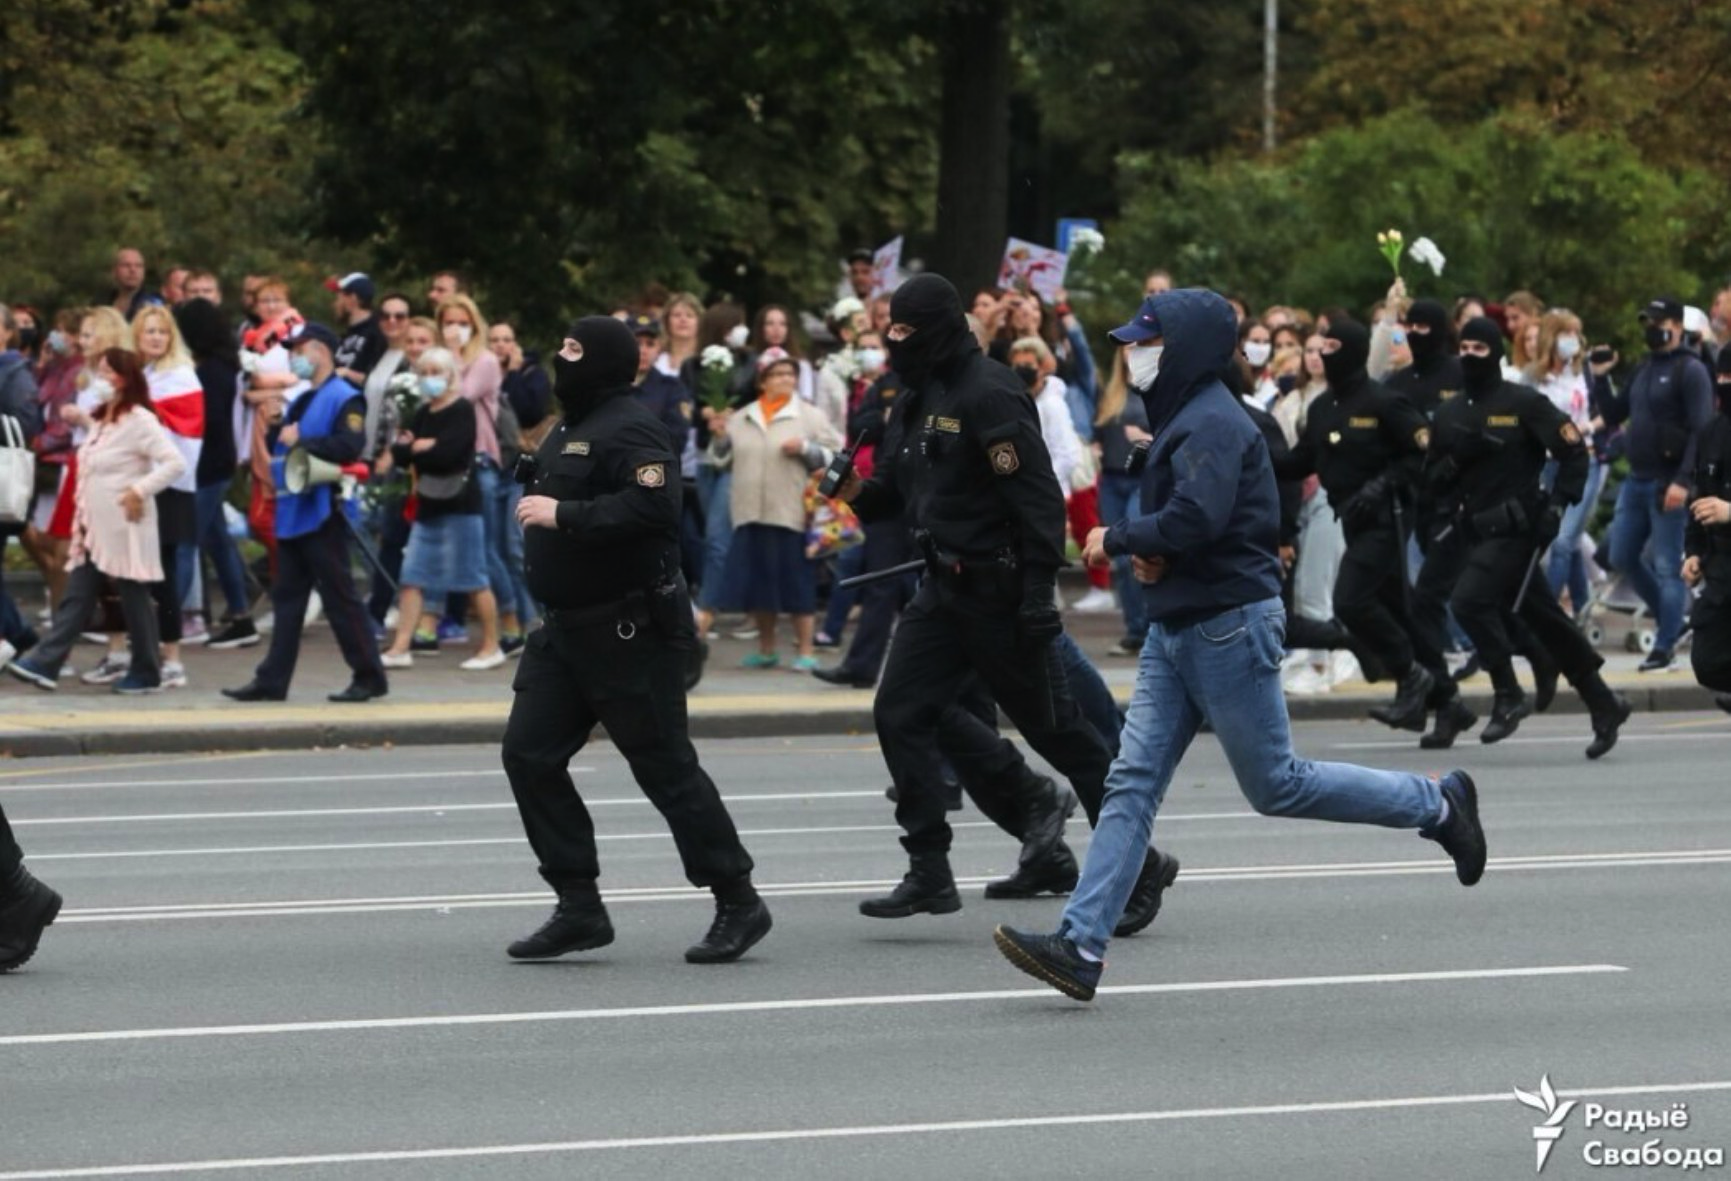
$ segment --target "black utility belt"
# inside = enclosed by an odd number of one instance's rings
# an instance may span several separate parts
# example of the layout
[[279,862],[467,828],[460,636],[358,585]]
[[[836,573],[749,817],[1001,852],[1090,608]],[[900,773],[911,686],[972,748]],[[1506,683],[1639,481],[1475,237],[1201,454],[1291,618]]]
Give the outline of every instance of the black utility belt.
[[931,568],[931,574],[942,584],[952,589],[979,594],[1005,595],[1019,590],[1021,583],[1019,566],[1006,565],[994,560],[981,561],[944,562]]
[[577,630],[610,625],[617,629],[622,638],[630,638],[637,628],[650,622],[650,612],[647,594],[637,593],[615,601],[585,608],[546,608],[542,614],[546,625],[562,630]]
[[1470,513],[1467,518],[1475,537],[1484,540],[1494,540],[1525,535],[1532,531],[1533,517],[1528,507],[1519,500],[1511,499],[1486,509]]

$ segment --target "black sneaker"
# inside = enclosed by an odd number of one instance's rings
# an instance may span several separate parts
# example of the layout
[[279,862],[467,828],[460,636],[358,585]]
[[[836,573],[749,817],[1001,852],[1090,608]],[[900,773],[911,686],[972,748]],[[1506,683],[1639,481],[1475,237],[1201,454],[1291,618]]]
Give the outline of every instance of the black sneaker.
[[550,918],[532,934],[511,944],[506,953],[513,959],[548,959],[575,951],[594,950],[611,944],[615,936],[609,917],[596,891],[591,887],[564,889]]
[[1586,757],[1590,760],[1597,760],[1607,754],[1616,746],[1621,726],[1627,722],[1632,713],[1632,706],[1626,698],[1619,694],[1614,694],[1611,708],[1592,711],[1593,740],[1585,750]]
[[1104,964],[1083,959],[1072,941],[1061,935],[1035,935],[1023,933],[1000,924],[994,931],[994,940],[1001,953],[1018,969],[1078,1001],[1091,1001],[1095,996]]
[[749,902],[718,903],[716,915],[710,928],[702,940],[685,951],[686,962],[696,964],[722,963],[736,960],[768,934],[772,926],[771,914],[760,897]]
[[953,913],[963,908],[946,858],[921,857],[915,859],[908,873],[889,895],[860,902],[858,908],[863,916],[880,918],[903,918],[922,913],[937,915]]
[[215,650],[228,650],[255,645],[260,642],[261,637],[251,617],[230,618],[220,630],[211,636],[206,647]]
[[1471,729],[1478,722],[1478,716],[1457,696],[1437,710],[1435,725],[1432,731],[1422,736],[1419,744],[1422,749],[1431,750],[1450,749],[1459,734]]
[[1524,693],[1517,691],[1513,693],[1499,693],[1494,696],[1491,718],[1479,735],[1482,744],[1494,744],[1514,734],[1523,720],[1532,713],[1531,705]]
[[1134,886],[1124,912],[1114,929],[1114,937],[1121,938],[1135,935],[1153,922],[1161,908],[1164,891],[1174,883],[1181,866],[1175,857],[1163,854],[1151,846],[1147,852],[1144,865]]
[[1465,886],[1473,886],[1482,876],[1487,862],[1487,843],[1479,817],[1475,782],[1465,771],[1456,769],[1443,776],[1439,786],[1450,808],[1448,820],[1432,829],[1420,829],[1420,836],[1437,842],[1454,859],[1458,881]]
[[17,968],[32,958],[47,927],[53,924],[61,909],[63,900],[60,895],[36,879],[20,864],[7,880],[0,883],[0,975]]
[[1674,657],[1672,651],[1654,648],[1637,667],[1637,673],[1665,672],[1670,670],[1674,662]]
[[1028,899],[1044,894],[1063,895],[1072,892],[1079,878],[1078,863],[1066,843],[1060,840],[1040,858],[1021,863],[1009,877],[989,882],[984,889],[985,897],[992,899]]

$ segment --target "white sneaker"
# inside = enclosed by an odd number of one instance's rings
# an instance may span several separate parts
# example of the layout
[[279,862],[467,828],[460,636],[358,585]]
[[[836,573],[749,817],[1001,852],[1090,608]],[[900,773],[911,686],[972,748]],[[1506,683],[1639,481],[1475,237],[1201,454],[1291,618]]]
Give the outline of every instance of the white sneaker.
[[395,653],[386,652],[381,654],[381,665],[388,669],[405,669],[412,668],[414,664],[414,658],[411,652]]
[[742,641],[748,641],[757,639],[759,635],[759,631],[757,627],[753,626],[747,626],[730,632],[731,639]]
[[185,688],[189,682],[184,665],[179,662],[166,662],[161,665],[160,684],[161,689]]
[[505,664],[508,659],[502,649],[497,649],[489,655],[478,655],[462,662],[458,667],[464,671],[485,671],[497,668]]
[[4,669],[18,653],[16,647],[6,640],[0,640],[0,669]]
[[1323,695],[1329,692],[1331,686],[1327,675],[1312,667],[1307,666],[1283,682],[1283,689],[1287,694],[1295,696],[1310,696]]
[[1083,614],[1100,614],[1112,612],[1116,609],[1116,603],[1110,590],[1096,587],[1090,589],[1070,607],[1073,611]]
[[120,680],[130,671],[130,654],[124,652],[119,654],[105,653],[101,660],[94,668],[81,675],[80,680],[87,684],[110,684]]
[[202,614],[188,613],[183,617],[181,643],[195,645],[206,644],[211,637]]
[[1361,667],[1352,652],[1344,650],[1337,650],[1331,654],[1328,678],[1331,686],[1351,681],[1358,681],[1364,679]]

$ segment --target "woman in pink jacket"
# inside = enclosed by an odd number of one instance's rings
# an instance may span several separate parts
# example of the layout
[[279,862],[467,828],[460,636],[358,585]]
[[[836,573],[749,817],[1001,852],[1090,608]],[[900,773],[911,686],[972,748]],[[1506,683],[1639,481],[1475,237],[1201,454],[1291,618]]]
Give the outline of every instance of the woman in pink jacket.
[[66,593],[55,612],[52,630],[35,648],[6,667],[16,676],[45,690],[57,689],[60,669],[99,600],[106,577],[116,586],[131,643],[132,670],[113,686],[117,693],[132,695],[155,692],[160,688],[161,674],[156,613],[148,585],[163,580],[154,497],[185,473],[186,462],[157,417],[141,362],[131,351],[113,347],[95,357],[94,376],[107,382],[113,394],[82,424],[89,431],[76,457],[79,467]]

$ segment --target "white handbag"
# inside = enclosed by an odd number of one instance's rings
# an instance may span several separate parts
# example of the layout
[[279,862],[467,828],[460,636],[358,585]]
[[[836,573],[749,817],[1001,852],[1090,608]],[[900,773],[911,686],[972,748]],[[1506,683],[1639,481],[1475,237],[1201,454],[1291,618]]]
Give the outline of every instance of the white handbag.
[[28,519],[35,491],[35,453],[28,447],[22,425],[12,416],[0,415],[0,523],[15,524],[24,522]]

